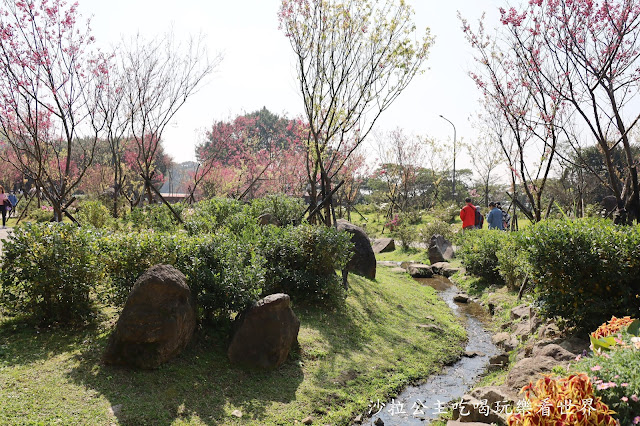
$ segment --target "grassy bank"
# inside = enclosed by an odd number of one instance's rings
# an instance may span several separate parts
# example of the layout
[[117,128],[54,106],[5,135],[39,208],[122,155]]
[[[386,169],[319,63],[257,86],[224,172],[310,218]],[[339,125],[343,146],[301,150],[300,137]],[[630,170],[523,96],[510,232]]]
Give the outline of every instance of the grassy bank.
[[[55,330],[38,330],[5,318],[0,324],[0,416],[3,424],[121,424],[125,425],[208,424],[290,424],[312,415],[315,424],[349,424],[355,415],[367,413],[371,400],[385,400],[409,383],[430,375],[461,354],[464,330],[432,288],[419,286],[405,275],[379,268],[376,282],[350,275],[351,289],[343,306],[327,309],[292,307],[301,321],[299,340],[301,348],[278,370],[265,372],[247,371],[230,365],[226,356],[226,332],[207,328],[199,330],[194,341],[181,356],[155,371],[139,371],[103,366],[100,357],[116,318],[113,313],[93,329],[74,332]],[[439,325],[445,332],[429,330],[428,324]],[[235,409],[242,413],[241,419],[233,415]]]

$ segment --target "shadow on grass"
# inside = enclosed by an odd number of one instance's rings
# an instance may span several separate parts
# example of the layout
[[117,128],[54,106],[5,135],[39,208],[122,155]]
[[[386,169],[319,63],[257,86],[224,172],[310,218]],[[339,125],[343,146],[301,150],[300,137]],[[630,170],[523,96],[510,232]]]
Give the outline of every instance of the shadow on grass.
[[167,425],[179,419],[187,420],[196,417],[207,425],[233,420],[224,411],[230,405],[239,408],[244,418],[259,423],[265,416],[266,409],[275,403],[287,403],[294,399],[296,391],[303,379],[303,373],[298,363],[289,359],[278,370],[260,371],[245,370],[231,365],[226,356],[226,334],[212,329],[205,328],[198,331],[193,341],[180,356],[155,370],[137,370],[103,365],[100,359],[109,335],[104,336],[90,348],[77,356],[78,365],[69,372],[70,378],[77,383],[97,391],[108,400],[120,423],[124,425]]
[[37,327],[21,318],[4,318],[0,326],[0,363],[7,367],[27,365],[56,356],[62,353],[72,351],[84,342],[97,328],[94,323],[83,328],[73,328],[69,329],[53,327]]

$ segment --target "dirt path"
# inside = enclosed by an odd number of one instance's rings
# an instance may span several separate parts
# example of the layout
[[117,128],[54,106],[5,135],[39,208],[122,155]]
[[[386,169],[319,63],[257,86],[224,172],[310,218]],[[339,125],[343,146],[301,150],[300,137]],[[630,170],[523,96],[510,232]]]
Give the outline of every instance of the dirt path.
[[12,231],[13,228],[7,227],[5,228],[0,228],[0,253],[1,255],[2,251],[3,242],[8,236],[9,231]]

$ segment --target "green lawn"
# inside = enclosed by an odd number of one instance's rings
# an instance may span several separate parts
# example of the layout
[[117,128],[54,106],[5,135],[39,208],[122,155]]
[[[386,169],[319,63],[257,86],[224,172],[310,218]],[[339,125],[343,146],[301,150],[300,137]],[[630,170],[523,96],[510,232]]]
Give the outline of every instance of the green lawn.
[[[7,318],[0,321],[0,415],[1,424],[162,425],[291,424],[312,415],[315,424],[350,424],[356,414],[366,414],[371,400],[384,400],[409,384],[436,372],[444,365],[459,357],[463,349],[464,329],[432,288],[418,285],[405,274],[378,267],[378,277],[374,282],[350,274],[351,289],[344,305],[331,309],[292,307],[301,321],[299,340],[301,348],[280,369],[264,372],[244,370],[230,365],[226,356],[227,335],[224,331],[205,328],[198,331],[194,341],[181,356],[155,371],[141,371],[103,366],[99,360],[116,317],[112,314],[94,328],[74,332],[52,329],[36,329]],[[420,325],[436,324],[445,331],[437,333]],[[232,415],[235,409],[242,413],[241,419]]]

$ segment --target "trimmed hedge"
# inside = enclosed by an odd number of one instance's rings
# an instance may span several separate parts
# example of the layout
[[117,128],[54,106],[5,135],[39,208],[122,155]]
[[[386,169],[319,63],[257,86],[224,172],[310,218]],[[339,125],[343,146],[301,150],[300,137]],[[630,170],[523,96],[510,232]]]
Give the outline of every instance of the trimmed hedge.
[[[344,268],[350,256],[350,235],[329,228],[307,225],[278,228],[271,226],[259,227],[254,218],[234,202],[206,203],[205,210],[219,212],[216,216],[208,217],[201,212],[192,215],[193,230],[215,229],[215,233],[201,232],[193,236],[183,230],[176,233],[156,232],[152,229],[140,232],[102,234],[97,231],[68,224],[29,224],[17,229],[14,237],[5,243],[5,255],[2,266],[2,297],[0,301],[7,311],[29,315],[39,321],[70,322],[86,319],[93,314],[100,284],[100,299],[119,306],[124,302],[139,275],[152,265],[160,263],[172,265],[183,272],[197,300],[201,315],[204,319],[229,318],[230,313],[239,311],[260,297],[274,292],[285,291],[295,300],[311,302],[325,301],[344,296],[341,283],[334,270]],[[208,218],[198,223],[197,218]]]
[[340,279],[334,271],[344,269],[351,256],[351,235],[345,232],[340,232],[335,229],[322,226],[313,226],[308,224],[296,227],[290,226],[283,228],[269,226],[265,228],[261,238],[260,250],[265,259],[266,276],[264,294],[283,292],[298,300],[313,301],[333,300],[344,296],[344,291]]
[[458,254],[469,273],[482,277],[493,283],[505,283],[515,290],[527,274],[535,287],[535,296],[544,317],[563,317],[568,325],[586,329],[595,328],[612,316],[636,315],[640,306],[640,227],[616,226],[609,220],[591,218],[576,220],[563,219],[540,222],[520,232],[478,231],[464,233]]
[[618,226],[607,220],[590,218],[581,220],[561,220],[541,222],[530,228],[523,236],[527,259],[530,266],[531,277],[536,286],[536,295],[543,313],[548,317],[561,316],[571,325],[587,329],[594,329],[613,316],[637,315],[640,304],[640,227]]
[[503,283],[499,270],[498,259],[496,253],[509,237],[506,232],[495,230],[472,230],[464,233],[461,238],[462,242],[461,246],[456,254],[461,260],[467,271],[472,274],[483,278],[493,283]]
[[52,223],[28,223],[14,230],[13,236],[3,243],[2,272],[0,279],[0,301],[5,311],[12,314],[25,314],[38,323],[43,324],[61,323],[65,324],[89,320],[95,313],[95,302],[105,288],[106,272],[104,265],[98,259],[97,234],[90,229],[80,229],[75,224]]
[[256,218],[263,214],[268,213],[272,215],[282,225],[293,225],[297,224],[303,215],[306,209],[305,202],[301,199],[279,194],[280,195],[269,195],[265,197],[252,200],[248,208],[248,214]]

